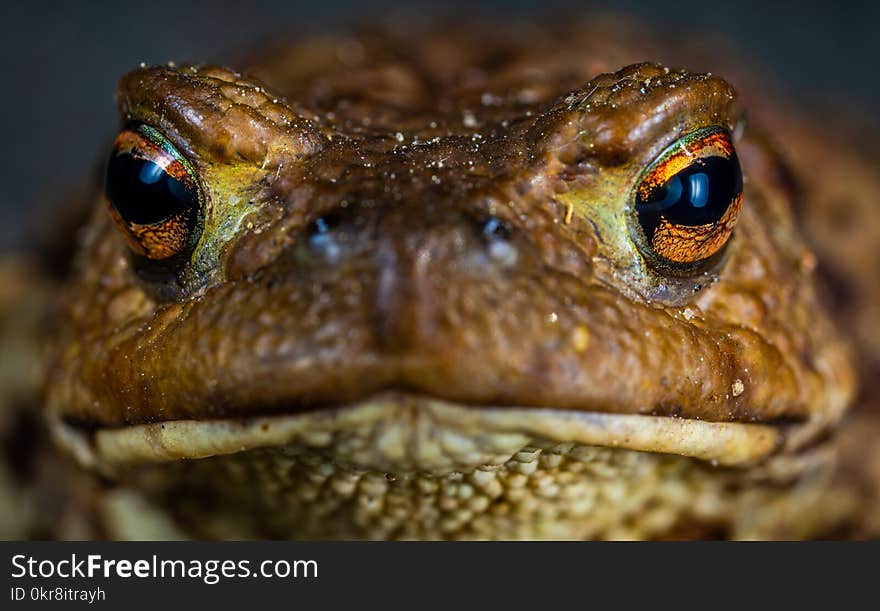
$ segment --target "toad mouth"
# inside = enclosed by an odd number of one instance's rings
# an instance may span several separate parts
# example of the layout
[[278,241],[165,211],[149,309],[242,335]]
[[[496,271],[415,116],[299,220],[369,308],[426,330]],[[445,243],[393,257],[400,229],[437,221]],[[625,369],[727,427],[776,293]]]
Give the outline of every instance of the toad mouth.
[[563,410],[550,407],[469,406],[420,395],[386,391],[356,402],[315,411],[300,411],[259,416],[205,419],[184,419],[93,429],[56,418],[55,435],[85,465],[114,470],[136,465],[220,456],[268,448],[305,447],[332,455],[337,460],[355,467],[397,472],[445,472],[469,469],[498,461],[536,440],[560,444],[584,445],[690,457],[719,466],[745,467],[800,444],[798,430],[810,425],[730,422],[716,422],[668,416]]

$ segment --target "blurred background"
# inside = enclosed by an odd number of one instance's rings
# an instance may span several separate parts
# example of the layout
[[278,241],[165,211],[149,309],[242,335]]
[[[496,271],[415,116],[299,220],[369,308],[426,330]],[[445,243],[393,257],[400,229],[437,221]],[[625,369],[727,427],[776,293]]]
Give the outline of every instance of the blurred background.
[[806,100],[845,106],[844,114],[876,115],[880,102],[880,79],[876,78],[877,59],[876,26],[880,19],[880,3],[849,4],[820,2],[716,1],[621,0],[611,3],[489,0],[482,2],[360,2],[353,0],[324,0],[318,3],[275,0],[181,2],[177,0],[71,3],[32,0],[13,6],[6,5],[0,27],[6,77],[0,102],[2,138],[2,190],[0,194],[0,251],[26,246],[34,233],[53,218],[50,210],[94,181],[117,123],[112,92],[120,75],[141,63],[163,63],[167,61],[233,63],[239,55],[258,49],[262,42],[328,29],[341,29],[403,13],[416,17],[489,15],[491,19],[522,18],[565,18],[611,7],[622,19],[639,18],[673,39],[692,36],[707,38],[717,34],[738,46],[773,84]]

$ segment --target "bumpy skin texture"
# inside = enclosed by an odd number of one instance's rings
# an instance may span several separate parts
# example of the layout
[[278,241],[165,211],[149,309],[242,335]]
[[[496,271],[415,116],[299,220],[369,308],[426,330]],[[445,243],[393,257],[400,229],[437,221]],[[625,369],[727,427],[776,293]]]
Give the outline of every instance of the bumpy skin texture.
[[[793,211],[806,205],[783,178],[791,174],[758,126],[745,122],[734,91],[722,78],[641,62],[633,49],[592,25],[553,30],[460,28],[407,35],[391,32],[319,39],[268,54],[243,75],[228,69],[194,66],[141,68],[123,77],[117,93],[122,120],[148,123],[165,133],[196,169],[208,202],[199,239],[190,253],[161,270],[131,256],[100,201],[82,238],[49,370],[48,407],[58,438],[86,464],[147,489],[198,536],[477,537],[596,537],[704,535],[741,536],[806,536],[836,525],[847,505],[823,501],[834,431],[854,392],[850,355],[816,295],[814,255],[799,235]],[[655,157],[683,134],[714,124],[732,131],[746,178],[743,211],[723,257],[698,274],[667,274],[640,251],[632,237],[632,204],[638,178]],[[311,240],[310,223],[332,217],[332,249]],[[481,236],[481,224],[491,215],[510,229],[500,242]]]

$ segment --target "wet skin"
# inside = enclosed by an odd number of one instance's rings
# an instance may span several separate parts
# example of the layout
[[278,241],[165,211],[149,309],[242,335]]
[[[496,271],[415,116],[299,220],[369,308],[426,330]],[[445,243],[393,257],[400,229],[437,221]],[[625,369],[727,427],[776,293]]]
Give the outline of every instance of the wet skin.
[[355,38],[317,39],[271,53],[242,73],[218,67],[164,66],[135,69],[117,89],[122,128],[108,163],[107,185],[80,243],[49,365],[48,409],[57,439],[85,464],[145,493],[193,536],[344,537],[504,537],[807,536],[833,524],[840,512],[821,501],[838,424],[853,397],[855,378],[849,350],[816,294],[816,256],[799,233],[796,211],[805,204],[784,178],[793,173],[722,77],[632,61],[632,52],[574,26],[555,32],[461,29],[417,36],[365,34]]

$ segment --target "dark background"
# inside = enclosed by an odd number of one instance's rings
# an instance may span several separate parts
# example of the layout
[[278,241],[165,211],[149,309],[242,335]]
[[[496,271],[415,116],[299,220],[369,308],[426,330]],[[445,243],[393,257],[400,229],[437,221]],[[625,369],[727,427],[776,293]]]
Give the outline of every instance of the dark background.
[[[3,3],[0,18],[0,41],[4,66],[0,113],[2,117],[2,190],[0,194],[0,250],[26,246],[57,217],[52,208],[83,189],[96,175],[109,139],[117,126],[112,93],[118,76],[142,62],[159,63],[169,61],[229,62],[242,52],[259,48],[260,41],[380,19],[391,13],[466,15],[493,12],[500,18],[525,15],[563,18],[596,10],[597,2],[504,2],[497,0],[476,3],[360,2],[353,0],[327,0],[311,3],[278,0],[195,2],[176,0],[143,0],[136,2],[55,2],[33,0],[17,4]],[[625,0],[606,4],[622,15],[637,15],[671,37],[718,32],[744,49],[762,67],[762,74],[805,100],[845,100],[846,112],[876,113],[880,103],[880,77],[877,73],[880,3],[865,4],[752,1],[729,2],[713,1]]]

